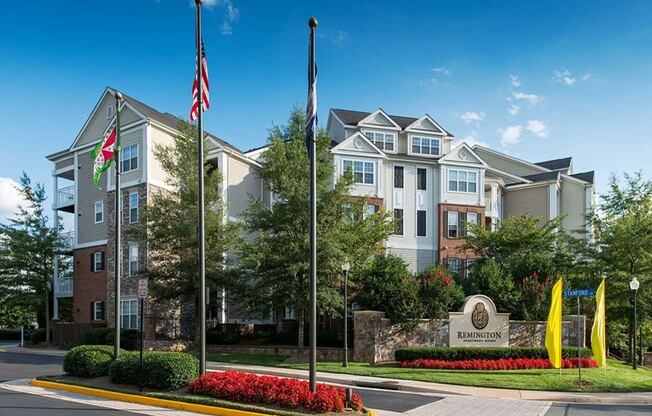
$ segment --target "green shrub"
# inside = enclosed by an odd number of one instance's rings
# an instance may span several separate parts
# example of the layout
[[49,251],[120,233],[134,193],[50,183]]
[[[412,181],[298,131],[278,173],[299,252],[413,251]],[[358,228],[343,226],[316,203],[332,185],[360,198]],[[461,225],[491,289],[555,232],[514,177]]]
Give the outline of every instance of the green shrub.
[[87,331],[84,335],[83,344],[86,345],[111,345],[107,341],[107,337],[113,330],[113,328],[101,327],[99,328],[93,328]]
[[207,344],[216,345],[233,345],[239,342],[241,337],[237,334],[211,330],[206,332]]
[[33,331],[31,335],[30,340],[32,344],[38,344],[46,341],[46,329],[44,328],[38,328]]
[[[451,361],[481,359],[528,358],[547,358],[548,354],[546,348],[539,348],[535,347],[527,348],[459,348],[437,347],[419,347],[415,348],[400,349],[395,351],[395,359],[398,361],[410,361],[418,359],[429,359]],[[578,357],[578,347],[567,347],[562,349],[562,358]],[[592,351],[588,348],[582,348],[582,357],[587,358],[592,357]]]
[[199,376],[199,364],[197,359],[188,353],[172,352],[144,352],[142,373],[139,367],[139,353],[134,352],[124,354],[110,364],[109,373],[112,382],[120,384],[138,385],[141,377],[143,386],[166,390],[173,390],[187,385],[189,381]]
[[64,355],[64,363],[63,367],[65,372],[71,375],[83,377],[98,377],[108,375],[109,366],[113,358],[113,347],[104,345],[81,345],[73,348]]
[[[127,350],[135,350],[139,348],[140,332],[134,329],[122,329],[120,339],[120,347]],[[108,328],[111,330],[106,336],[106,343],[109,345],[113,345],[114,341],[114,328]]]
[[21,331],[20,329],[0,328],[0,340],[20,340],[21,334],[20,336]]

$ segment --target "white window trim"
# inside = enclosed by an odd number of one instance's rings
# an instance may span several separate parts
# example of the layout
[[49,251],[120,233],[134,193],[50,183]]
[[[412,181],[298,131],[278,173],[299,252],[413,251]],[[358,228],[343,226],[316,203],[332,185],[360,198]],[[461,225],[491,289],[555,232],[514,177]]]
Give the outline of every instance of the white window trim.
[[401,234],[397,234],[393,233],[389,237],[404,238],[405,236],[405,209],[403,208],[394,208],[392,211],[392,219],[396,220],[395,211],[398,210],[402,211],[402,215],[401,219],[402,223],[402,230]]
[[[363,171],[362,169],[363,177],[363,182],[354,182],[355,185],[376,186],[377,169],[377,165],[375,161],[370,161],[362,159],[348,158],[342,158],[342,176],[346,171],[344,167],[345,163],[344,162],[348,161],[352,162],[352,173],[355,173],[354,168],[355,162],[359,162],[363,163]],[[373,167],[373,179],[372,183],[368,183],[364,182],[364,173],[365,175],[364,167],[365,163],[371,163]]]
[[[136,298],[128,298],[124,299],[121,299],[120,312],[120,319],[121,327],[126,329],[139,329],[140,322],[139,315],[139,310],[138,299]],[[124,314],[125,309],[123,305],[124,303],[129,302],[134,302],[132,301],[136,301],[136,327],[134,328],[133,327],[124,325],[123,318],[123,316],[131,316],[134,314]]]
[[[95,272],[102,271],[102,269],[98,269],[98,264],[102,264],[102,252],[100,251],[98,251],[93,253],[93,271]],[[99,263],[98,260],[98,255],[99,257]]]
[[[427,192],[429,187],[428,168],[422,165],[417,165],[415,169],[415,190],[418,192]],[[425,189],[420,189],[418,188],[419,184],[419,173],[418,175],[419,170],[421,170],[425,171],[425,175],[426,185]]]
[[[98,321],[103,320],[103,319],[98,318],[97,310],[98,311],[97,305],[104,303],[101,301],[94,301],[93,306],[93,321]],[[102,311],[103,315],[104,313],[104,308]]]
[[[135,146],[136,152],[137,167],[135,169],[123,170],[119,173],[126,173],[136,171],[140,168],[140,162],[139,143],[135,143],[124,146],[123,148],[120,155],[121,159],[120,160],[120,168],[122,169],[123,165],[123,164],[126,159],[123,159],[122,154],[125,150],[125,149],[130,148]],[[133,157],[129,158],[133,160]],[[131,167],[131,162],[130,165]]]
[[[94,207],[94,220],[95,224],[99,224],[104,222],[104,202],[102,201],[96,201]],[[100,212],[101,214],[101,220],[99,221],[97,220],[97,216]],[[98,209],[98,204],[100,208],[100,210],[98,210]]]
[[[364,136],[381,150],[385,153],[392,154],[397,154],[398,140],[396,133],[377,129],[372,129],[364,128],[360,130]],[[389,151],[378,146],[375,141],[367,137],[367,133],[374,133],[391,135],[393,140],[393,150]]]
[[[428,219],[429,215],[428,214],[429,210],[420,210],[418,209],[414,211],[415,213],[415,237],[418,239],[425,239],[429,238],[428,227]],[[418,212],[421,211],[425,212],[425,235],[422,236],[418,235]]]
[[[461,229],[460,222],[460,212],[458,211],[446,211],[447,218],[446,219],[446,226],[447,224],[446,232],[446,238],[449,239],[453,239],[460,238],[460,233]],[[456,236],[452,237],[450,235],[450,229],[451,225],[453,225],[457,228],[455,228],[456,232]],[[450,213],[454,213],[452,212],[456,213],[456,220],[454,224],[451,223],[450,218]]]
[[[391,173],[392,175],[392,188],[398,190],[405,190],[405,186],[406,168],[404,164],[396,163],[394,164],[393,164]],[[395,185],[395,167],[399,167],[403,169],[403,187],[399,188],[398,189]]]
[[[418,156],[423,157],[437,158],[441,157],[442,153],[442,142],[441,137],[426,135],[428,134],[419,134],[410,133],[408,136],[408,155]],[[414,153],[412,150],[412,141],[413,137],[422,138],[426,138],[432,140],[437,140],[439,144],[438,148],[439,150],[438,154],[434,155],[430,154]]]
[[108,105],[106,108],[106,119],[108,120],[112,119],[115,113],[113,105]]
[[[128,214],[129,218],[129,223],[132,224],[138,223],[139,217],[139,204],[138,197],[139,199],[138,191],[133,191],[135,192],[130,192],[128,196],[128,204],[129,210]],[[132,217],[131,212],[132,214],[132,209],[136,209],[136,216],[135,221]],[[135,195],[135,206],[132,206],[131,201],[132,203],[132,195]]]
[[[463,169],[457,168],[448,168],[446,171],[446,181],[445,186],[446,192],[450,193],[454,193],[470,195],[474,195],[479,194],[480,172],[476,170]],[[457,190],[457,191],[450,190],[450,171],[455,171],[459,173],[464,171],[467,175],[467,180],[465,181],[467,184],[467,190],[468,188],[468,183],[474,183],[468,180],[468,174],[472,173],[476,175],[476,182],[475,180],[476,188],[476,192],[465,191],[461,191]],[[457,179],[459,189],[459,178],[458,181]]]
[[[128,275],[129,277],[133,277],[135,272],[137,272],[139,268],[139,248],[138,244],[133,243],[128,245],[127,253],[128,271]],[[132,268],[132,260],[131,256],[132,248],[136,248],[136,261],[137,265],[135,271]]]

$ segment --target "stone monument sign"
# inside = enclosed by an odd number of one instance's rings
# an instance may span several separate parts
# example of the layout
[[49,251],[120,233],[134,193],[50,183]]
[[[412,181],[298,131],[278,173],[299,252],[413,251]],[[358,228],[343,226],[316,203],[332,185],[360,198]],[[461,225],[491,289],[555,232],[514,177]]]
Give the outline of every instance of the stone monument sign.
[[466,298],[463,306],[459,312],[449,312],[450,325],[449,334],[449,347],[509,347],[510,336],[509,327],[509,313],[498,313],[492,300],[488,297],[484,295],[474,295]]

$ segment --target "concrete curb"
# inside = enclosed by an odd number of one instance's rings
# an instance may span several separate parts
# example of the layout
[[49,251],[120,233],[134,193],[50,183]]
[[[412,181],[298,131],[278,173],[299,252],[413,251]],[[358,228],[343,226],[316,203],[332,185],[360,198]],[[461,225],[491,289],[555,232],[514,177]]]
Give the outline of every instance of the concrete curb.
[[[478,397],[560,402],[562,403],[625,404],[631,405],[652,404],[652,392],[634,393],[600,393],[564,392],[506,389],[455,385],[427,382],[351,375],[347,374],[318,372],[317,377],[318,381],[335,384],[419,393],[431,393],[443,395],[457,395]],[[307,371],[303,370],[247,365],[237,365],[215,362],[209,362],[209,369],[215,371],[225,371],[230,370],[285,377],[289,377],[306,379],[308,375]]]

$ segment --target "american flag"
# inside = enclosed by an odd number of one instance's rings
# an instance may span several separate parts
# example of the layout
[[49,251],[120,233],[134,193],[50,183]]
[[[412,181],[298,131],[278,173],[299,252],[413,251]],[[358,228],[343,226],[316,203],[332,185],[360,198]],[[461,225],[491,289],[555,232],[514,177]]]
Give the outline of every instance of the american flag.
[[[209,82],[206,57],[204,43],[202,38],[201,43],[202,86],[201,84],[202,92],[202,110],[206,111],[210,108],[209,95]],[[196,73],[192,88],[193,100],[190,113],[190,121],[194,122],[197,118],[199,114],[198,107],[199,107],[198,98],[198,84],[197,82],[198,74]]]

